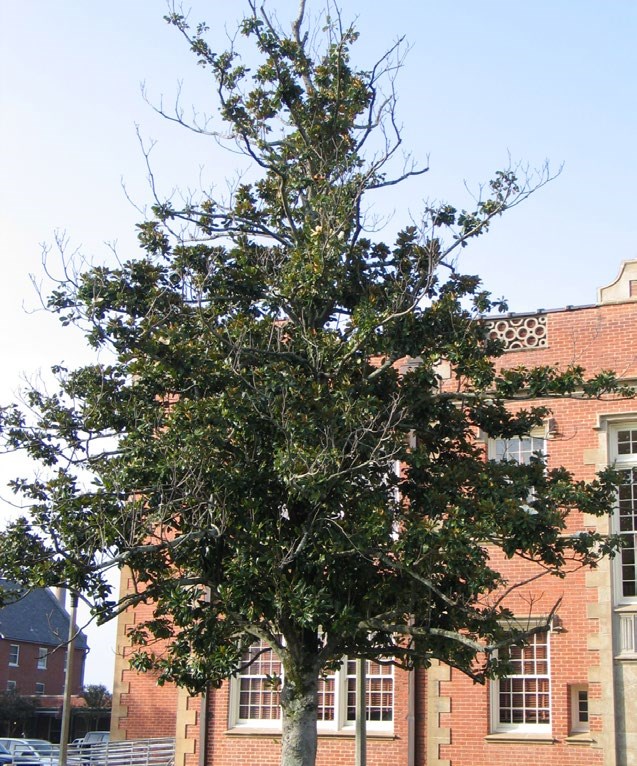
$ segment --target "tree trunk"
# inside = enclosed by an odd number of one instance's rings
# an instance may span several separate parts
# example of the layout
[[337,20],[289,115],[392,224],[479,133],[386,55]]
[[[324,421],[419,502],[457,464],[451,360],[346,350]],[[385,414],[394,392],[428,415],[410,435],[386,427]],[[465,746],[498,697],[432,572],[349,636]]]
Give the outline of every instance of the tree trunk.
[[286,670],[280,699],[282,712],[282,743],[281,766],[315,766],[317,743],[318,674],[314,669],[298,673],[290,672]]

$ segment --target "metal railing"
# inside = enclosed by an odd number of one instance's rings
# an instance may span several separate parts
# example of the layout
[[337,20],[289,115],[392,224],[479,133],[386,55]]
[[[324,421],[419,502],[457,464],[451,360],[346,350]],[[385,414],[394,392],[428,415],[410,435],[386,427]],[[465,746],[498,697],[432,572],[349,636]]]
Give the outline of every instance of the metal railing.
[[69,744],[67,762],[69,766],[174,766],[175,752],[175,738],[153,738],[89,744]]

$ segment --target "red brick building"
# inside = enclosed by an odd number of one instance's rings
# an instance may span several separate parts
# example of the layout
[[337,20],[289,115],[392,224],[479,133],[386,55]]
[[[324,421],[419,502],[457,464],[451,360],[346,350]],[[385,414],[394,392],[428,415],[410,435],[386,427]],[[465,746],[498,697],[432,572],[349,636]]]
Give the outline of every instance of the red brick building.
[[[61,695],[64,691],[66,660],[66,644],[69,634],[69,616],[62,601],[48,589],[37,589],[23,594],[0,609],[0,691],[14,691],[23,696]],[[83,686],[84,665],[88,647],[84,634],[80,633],[76,636],[72,692],[78,694]],[[18,587],[1,580],[2,587],[17,595]]]
[[[551,400],[552,417],[526,438],[503,441],[480,436],[490,459],[512,458],[523,462],[537,450],[546,454],[549,466],[566,466],[578,479],[591,480],[598,470],[612,463],[623,471],[614,520],[571,515],[569,535],[588,528],[623,534],[626,544],[620,555],[593,571],[573,570],[565,579],[541,578],[512,593],[507,604],[525,626],[545,621],[558,599],[562,601],[548,631],[537,634],[526,647],[512,650],[513,675],[482,688],[444,665],[411,674],[371,665],[368,670],[371,693],[368,757],[369,766],[494,766],[537,761],[546,766],[633,766],[637,759],[637,675],[637,400],[575,400]],[[178,766],[196,766],[203,749],[207,765],[231,766],[278,764],[281,747],[275,695],[262,683],[266,674],[276,672],[276,657],[265,655],[244,674],[203,698],[190,698],[184,691],[156,686],[152,677],[139,676],[126,668],[126,625],[142,616],[132,612],[121,619],[114,696],[113,735],[118,738],[177,735]],[[599,291],[597,304],[504,317],[492,322],[492,330],[508,344],[501,365],[582,365],[590,375],[612,368],[628,383],[637,381],[637,261],[623,263],[619,278]],[[322,766],[353,763],[352,669],[345,666],[327,681],[322,692],[318,763]],[[530,574],[524,561],[501,561],[502,570],[513,582]]]

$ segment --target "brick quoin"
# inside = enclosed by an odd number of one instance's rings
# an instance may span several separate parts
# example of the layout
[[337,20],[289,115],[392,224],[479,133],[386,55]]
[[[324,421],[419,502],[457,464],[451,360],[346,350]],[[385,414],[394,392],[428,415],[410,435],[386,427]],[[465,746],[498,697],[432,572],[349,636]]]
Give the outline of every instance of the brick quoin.
[[[503,737],[491,730],[490,685],[479,686],[460,673],[440,665],[413,674],[413,692],[410,696],[409,674],[396,670],[393,733],[380,737],[369,735],[367,766],[394,766],[410,764],[409,723],[413,718],[413,766],[507,766],[536,763],[546,766],[633,766],[637,765],[636,703],[613,686],[615,674],[620,673],[625,688],[637,688],[637,662],[620,664],[614,655],[619,613],[612,605],[611,564],[605,561],[594,573],[580,568],[563,578],[543,577],[512,593],[507,604],[518,617],[546,615],[560,602],[550,639],[551,732],[540,740],[539,735],[510,733]],[[627,381],[637,380],[637,302],[621,292],[637,274],[637,261],[625,263],[618,280],[602,292],[599,305],[545,312],[547,345],[506,352],[497,362],[499,367],[550,365],[582,365],[590,376],[611,368]],[[566,466],[576,478],[589,481],[608,460],[606,424],[620,417],[637,424],[637,400],[608,399],[591,401],[570,399],[541,402],[552,409],[550,428],[546,425],[548,467]],[[175,736],[177,691],[169,686],[159,688],[152,676],[140,676],[124,667],[130,650],[123,642],[117,666],[120,717],[113,724],[116,736]],[[279,766],[281,737],[275,732],[257,734],[230,728],[229,682],[209,693],[205,704],[206,728],[205,762],[210,766]],[[354,762],[354,742],[352,734],[319,735],[317,766],[338,766]],[[183,735],[192,743],[180,766],[199,765],[201,734],[201,698],[187,702],[192,718]],[[589,699],[589,732],[574,733],[571,711],[571,686],[587,686]],[[537,571],[529,563],[491,551],[493,562],[510,582],[517,582]],[[591,519],[576,511],[569,517],[567,534],[595,528],[605,531],[608,521]],[[144,618],[142,607],[131,616],[133,620]]]
[[[126,637],[126,626],[120,619],[115,675],[112,723],[111,727],[114,740],[175,736],[175,732],[178,694],[176,687],[170,684],[158,686],[156,676],[151,673],[140,674],[129,668],[130,657],[133,651]],[[125,614],[129,624],[134,624],[149,619],[152,615],[152,605],[140,604]],[[122,590],[132,591],[133,581],[123,576]],[[155,652],[161,653],[161,644],[156,644],[152,646]]]

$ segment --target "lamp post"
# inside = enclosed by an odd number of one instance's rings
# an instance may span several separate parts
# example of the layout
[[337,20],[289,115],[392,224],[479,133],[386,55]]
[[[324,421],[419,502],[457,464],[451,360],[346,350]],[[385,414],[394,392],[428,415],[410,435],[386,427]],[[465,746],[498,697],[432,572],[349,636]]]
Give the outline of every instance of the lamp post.
[[67,766],[68,743],[69,737],[71,710],[71,701],[73,681],[73,673],[75,641],[77,631],[76,624],[78,601],[77,593],[71,592],[70,601],[70,608],[69,631],[67,643],[67,659],[65,673],[65,680],[63,701],[62,722],[60,739],[59,766]]
[[355,766],[366,766],[366,669],[366,659],[358,657],[356,661],[356,707],[355,730]]

